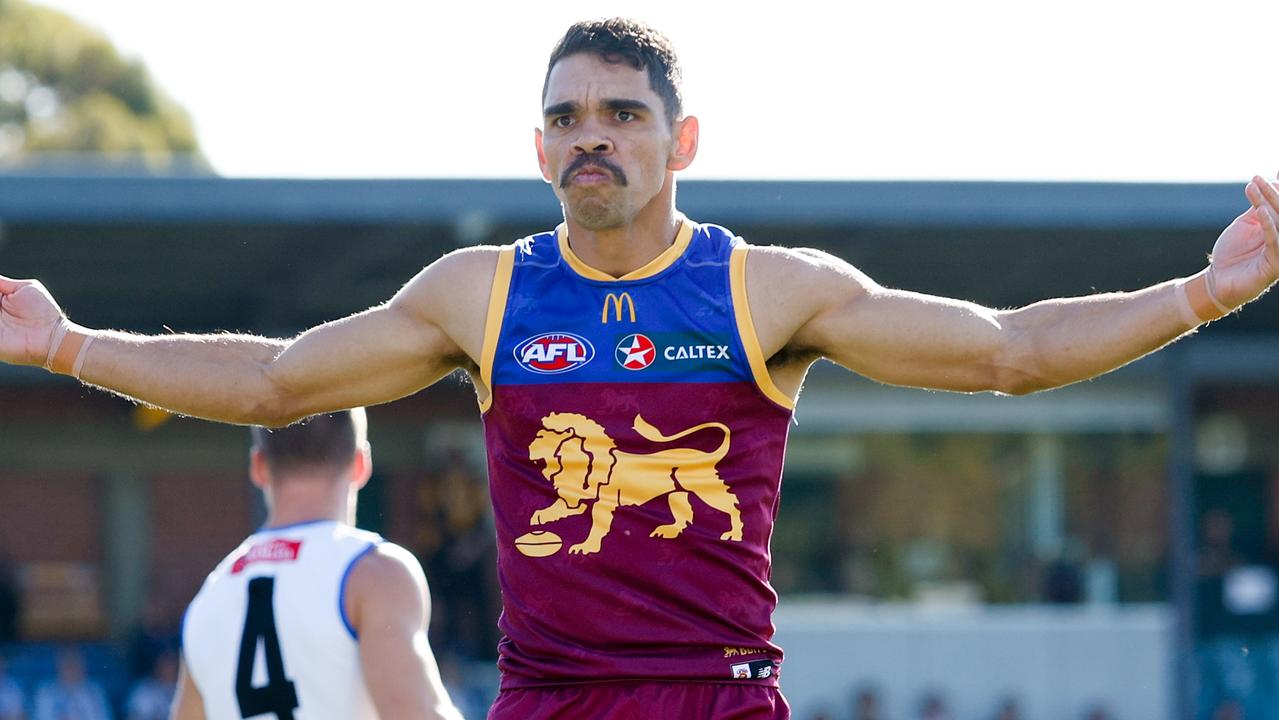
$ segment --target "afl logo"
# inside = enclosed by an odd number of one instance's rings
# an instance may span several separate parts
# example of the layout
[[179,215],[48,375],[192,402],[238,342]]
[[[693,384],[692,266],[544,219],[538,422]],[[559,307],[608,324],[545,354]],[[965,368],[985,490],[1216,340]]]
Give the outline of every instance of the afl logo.
[[615,352],[617,363],[627,370],[641,370],[650,366],[656,358],[656,350],[652,341],[645,335],[636,333],[626,336],[618,345]]
[[514,355],[518,363],[529,371],[542,374],[551,374],[567,372],[578,368],[588,363],[594,357],[594,349],[586,339],[576,335],[565,333],[548,333],[525,340],[514,349]]

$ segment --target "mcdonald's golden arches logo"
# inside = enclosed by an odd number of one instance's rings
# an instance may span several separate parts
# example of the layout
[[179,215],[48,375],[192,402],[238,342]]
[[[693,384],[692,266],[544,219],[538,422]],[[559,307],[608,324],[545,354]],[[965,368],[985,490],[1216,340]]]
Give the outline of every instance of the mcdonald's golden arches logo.
[[601,324],[609,323],[610,307],[612,308],[614,317],[617,322],[621,322],[623,318],[623,307],[627,307],[629,322],[636,323],[636,313],[634,301],[628,292],[616,293],[610,292],[605,296],[601,316]]

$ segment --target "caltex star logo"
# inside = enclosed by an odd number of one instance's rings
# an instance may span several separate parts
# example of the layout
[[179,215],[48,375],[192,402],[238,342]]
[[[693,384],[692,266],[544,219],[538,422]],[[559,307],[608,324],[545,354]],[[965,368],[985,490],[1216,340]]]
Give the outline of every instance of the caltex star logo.
[[656,349],[654,344],[646,335],[636,333],[626,336],[618,345],[615,352],[617,363],[627,370],[641,370],[651,365],[656,357]]

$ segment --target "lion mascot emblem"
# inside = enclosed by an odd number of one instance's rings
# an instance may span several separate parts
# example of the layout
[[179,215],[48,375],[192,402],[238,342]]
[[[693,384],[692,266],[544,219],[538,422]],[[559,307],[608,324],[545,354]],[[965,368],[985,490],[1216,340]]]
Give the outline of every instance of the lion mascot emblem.
[[693,521],[689,493],[730,517],[731,528],[720,537],[726,541],[741,541],[743,529],[737,499],[718,475],[716,465],[729,450],[731,432],[726,425],[716,422],[705,423],[666,436],[638,415],[634,418],[634,430],[653,443],[669,443],[703,430],[714,429],[724,433],[722,443],[712,452],[676,447],[648,454],[621,452],[600,424],[578,413],[551,413],[542,419],[542,428],[528,448],[531,461],[541,465],[543,475],[553,486],[558,498],[550,505],[533,513],[529,524],[542,525],[591,510],[592,527],[586,540],[569,548],[570,554],[595,554],[610,529],[614,512],[620,507],[641,505],[666,494],[674,522],[654,528],[650,537],[675,538]]

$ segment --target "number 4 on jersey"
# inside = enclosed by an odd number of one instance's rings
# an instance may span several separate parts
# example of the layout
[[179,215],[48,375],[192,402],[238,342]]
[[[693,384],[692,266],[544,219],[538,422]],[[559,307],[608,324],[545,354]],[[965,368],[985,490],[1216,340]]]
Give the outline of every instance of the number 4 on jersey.
[[[294,720],[293,710],[299,707],[294,684],[285,674],[276,626],[273,602],[274,577],[259,577],[250,581],[248,587],[248,608],[240,648],[236,679],[236,693],[241,715],[244,719],[274,713],[278,720]],[[253,679],[259,642],[262,646],[268,683],[264,686],[254,686]]]

